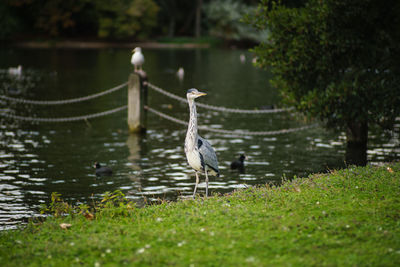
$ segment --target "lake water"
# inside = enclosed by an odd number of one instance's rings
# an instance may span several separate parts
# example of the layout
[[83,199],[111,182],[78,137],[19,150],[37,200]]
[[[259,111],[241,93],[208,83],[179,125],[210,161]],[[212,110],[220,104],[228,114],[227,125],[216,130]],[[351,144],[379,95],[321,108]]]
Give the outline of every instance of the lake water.
[[[93,198],[99,199],[105,191],[122,190],[127,196],[139,202],[155,200],[159,198],[172,200],[193,194],[195,175],[186,162],[183,145],[187,127],[163,119],[153,114],[148,113],[148,127],[146,135],[133,135],[128,133],[126,111],[122,111],[86,122],[46,123],[29,122],[0,117],[0,230],[13,228],[26,218],[37,215],[40,204],[47,203],[52,192],[61,193],[63,198],[71,203],[88,202]],[[209,140],[216,150],[222,177],[210,179],[210,193],[224,193],[248,186],[281,181],[282,177],[304,176],[331,168],[343,168],[345,155],[344,134],[327,131],[320,127],[307,130],[272,136],[248,136],[236,137],[204,131],[200,131],[201,135]],[[56,100],[74,98],[93,94],[126,82],[132,70],[129,49],[82,50],[46,49],[20,49],[2,48],[0,52],[0,94],[14,97],[39,100]],[[269,86],[270,73],[252,66],[250,52],[237,50],[199,49],[143,49],[146,60],[144,67],[151,83],[177,95],[185,97],[187,89],[194,87],[209,94],[197,102],[233,108],[252,109],[279,103],[278,92]],[[253,115],[224,113],[198,108],[199,124],[218,129],[232,130],[267,131],[298,127],[305,125],[297,115],[286,113]],[[127,93],[125,88],[116,92],[87,102],[54,106],[40,106],[14,103],[0,99],[0,109],[22,116],[47,117],[69,117],[100,112],[126,105]],[[398,159],[400,154],[397,124],[395,132],[379,135],[372,132],[369,144],[368,159],[373,164]],[[188,106],[150,90],[148,98],[149,106],[182,120],[188,121]],[[241,154],[247,154],[245,173],[230,171],[229,164]],[[93,165],[95,161],[111,167],[114,173],[111,177],[96,177]],[[23,65],[23,74],[19,77],[9,76],[7,68]],[[175,74],[180,66],[185,70],[184,80],[180,81]],[[204,176],[198,190],[200,194],[204,193]],[[246,56],[245,63],[240,60],[241,54]]]

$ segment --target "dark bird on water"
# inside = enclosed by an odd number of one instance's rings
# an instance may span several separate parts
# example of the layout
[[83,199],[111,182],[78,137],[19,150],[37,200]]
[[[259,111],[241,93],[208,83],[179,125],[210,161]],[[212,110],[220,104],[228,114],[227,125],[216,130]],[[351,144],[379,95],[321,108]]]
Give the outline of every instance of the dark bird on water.
[[97,176],[108,176],[112,175],[112,169],[106,166],[101,166],[100,163],[96,162],[95,161],[94,167],[96,168],[96,172],[95,170]]
[[244,172],[244,160],[248,158],[243,154],[238,158],[238,159],[231,162],[230,168],[233,170],[237,169],[238,170],[241,172]]

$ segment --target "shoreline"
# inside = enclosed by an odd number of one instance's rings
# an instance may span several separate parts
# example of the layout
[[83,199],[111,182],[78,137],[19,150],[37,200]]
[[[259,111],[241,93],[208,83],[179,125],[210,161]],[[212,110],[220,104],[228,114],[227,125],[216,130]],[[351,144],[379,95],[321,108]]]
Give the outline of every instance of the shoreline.
[[207,43],[170,43],[148,42],[127,42],[123,43],[115,42],[88,41],[87,41],[21,41],[10,43],[8,46],[20,48],[45,49],[51,48],[74,49],[90,49],[113,48],[132,48],[137,47],[157,49],[182,48],[185,49],[202,48],[202,49],[211,47],[211,45]]

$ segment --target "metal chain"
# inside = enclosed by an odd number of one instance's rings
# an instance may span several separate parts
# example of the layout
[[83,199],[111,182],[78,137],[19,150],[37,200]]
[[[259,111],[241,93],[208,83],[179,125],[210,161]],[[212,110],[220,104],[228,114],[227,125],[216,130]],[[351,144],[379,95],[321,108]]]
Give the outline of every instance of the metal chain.
[[2,95],[0,95],[0,98],[6,100],[15,102],[20,103],[28,104],[43,105],[56,105],[67,104],[85,101],[105,95],[116,91],[124,87],[128,84],[126,81],[125,83],[99,93],[94,94],[83,97],[71,99],[63,100],[49,100],[47,101],[22,99],[10,97]]
[[[276,135],[290,133],[308,129],[316,127],[319,124],[312,124],[310,125],[304,126],[296,128],[278,130],[274,131],[254,131],[256,132],[248,131],[234,130],[234,131],[218,129],[211,128],[204,126],[199,126],[199,129],[222,134],[245,136],[253,135],[251,136],[261,136]],[[184,125],[188,125],[188,123],[187,122],[170,116],[151,108],[147,106],[144,106],[145,109],[161,117],[176,123]]]
[[49,118],[31,117],[27,117],[16,115],[11,114],[3,112],[2,114],[0,111],[0,116],[7,117],[15,119],[20,120],[35,122],[70,122],[74,121],[85,120],[95,118],[112,114],[122,110],[127,109],[127,105],[125,105],[120,107],[102,112],[91,114],[74,117],[54,118]]
[[[250,114],[257,114],[276,113],[283,112],[293,110],[293,108],[272,109],[268,110],[255,110],[237,109],[222,107],[215,106],[201,103],[196,102],[196,106],[216,111],[235,113]],[[181,102],[187,103],[187,99],[184,98],[171,93],[163,89],[148,82],[147,83],[148,87],[158,92]]]

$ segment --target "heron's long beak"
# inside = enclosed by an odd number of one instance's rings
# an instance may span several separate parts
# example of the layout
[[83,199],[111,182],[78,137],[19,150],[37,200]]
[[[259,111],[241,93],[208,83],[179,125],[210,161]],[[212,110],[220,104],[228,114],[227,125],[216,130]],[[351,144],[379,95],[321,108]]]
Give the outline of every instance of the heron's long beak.
[[207,95],[207,94],[203,92],[199,92],[198,91],[197,96],[202,96]]

